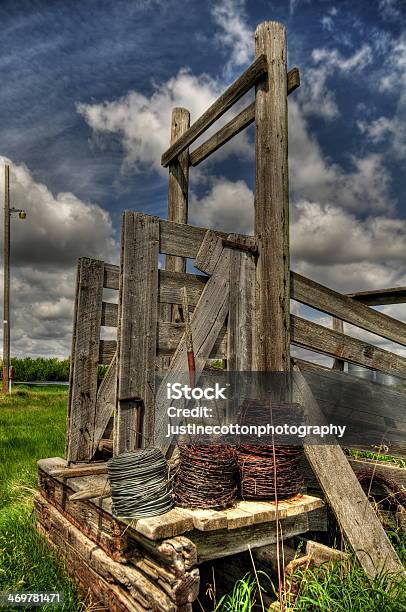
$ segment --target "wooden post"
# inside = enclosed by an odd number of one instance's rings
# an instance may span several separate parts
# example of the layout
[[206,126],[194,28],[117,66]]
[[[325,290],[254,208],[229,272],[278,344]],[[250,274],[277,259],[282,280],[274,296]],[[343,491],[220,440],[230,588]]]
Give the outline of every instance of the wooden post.
[[288,187],[288,133],[287,100],[286,42],[285,27],[279,22],[263,22],[257,27],[255,35],[256,55],[266,54],[268,69],[268,78],[263,78],[256,87],[255,115],[256,119],[256,181],[255,204],[255,233],[257,238],[259,254],[256,273],[256,315],[255,338],[256,371],[288,371],[290,367],[290,340],[289,323],[290,301],[289,262],[289,210]]
[[[344,327],[343,322],[342,320],[335,317],[333,317],[332,322],[332,326],[333,330],[343,333],[344,331]],[[341,371],[344,371],[344,360],[336,358],[335,357],[332,368],[333,369]]]
[[10,276],[10,203],[9,180],[9,165],[5,165],[5,180],[4,203],[4,235],[3,248],[4,258],[3,262],[4,270],[4,276],[3,280],[4,284],[3,315],[3,365],[2,378],[3,382],[2,387],[3,393],[9,394],[9,377],[10,355]]
[[[188,193],[189,171],[189,151],[187,148],[176,160],[170,163],[169,168],[168,207],[168,220],[180,223],[187,223],[188,219]],[[171,146],[190,127],[190,114],[187,109],[179,107],[175,107],[172,112],[171,137]],[[185,258],[167,255],[166,260],[165,269],[170,271],[185,272],[186,268],[186,262]]]
[[158,282],[159,224],[157,217],[126,211],[123,218],[120,286],[119,295],[119,319],[117,352],[118,378],[117,411],[115,415],[114,436],[114,455],[136,448],[140,441],[141,412],[144,412],[143,435],[142,446],[152,445],[155,419],[154,406],[155,368],[157,336]]
[[78,272],[77,291],[71,360],[70,393],[68,411],[67,462],[84,461],[89,461],[93,455],[95,415],[96,406],[100,332],[101,323],[104,265],[102,261],[85,258],[80,258],[78,264]]

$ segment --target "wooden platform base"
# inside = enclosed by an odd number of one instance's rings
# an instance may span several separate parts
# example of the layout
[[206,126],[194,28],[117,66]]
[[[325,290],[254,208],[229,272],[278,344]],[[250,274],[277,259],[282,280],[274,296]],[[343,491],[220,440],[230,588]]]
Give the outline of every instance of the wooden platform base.
[[[38,461],[39,492],[34,500],[39,530],[66,561],[68,570],[82,589],[92,594],[106,609],[114,611],[135,610],[177,611],[188,612],[199,593],[199,563],[223,557],[277,542],[277,516],[275,504],[267,503],[241,502],[234,508],[224,512],[204,511],[193,511],[177,508],[159,517],[130,522],[117,519],[111,512],[111,499],[98,498],[76,502],[69,499],[73,493],[105,481],[105,475],[79,477],[66,479],[49,474],[57,467],[66,465],[60,457]],[[278,518],[284,539],[309,531],[326,530],[326,514],[323,500],[316,497],[301,496],[279,503]]]

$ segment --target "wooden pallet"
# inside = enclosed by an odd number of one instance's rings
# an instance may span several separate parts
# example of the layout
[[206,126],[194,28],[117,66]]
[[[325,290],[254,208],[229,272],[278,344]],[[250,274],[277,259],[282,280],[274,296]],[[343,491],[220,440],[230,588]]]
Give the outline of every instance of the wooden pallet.
[[35,499],[38,529],[60,556],[66,560],[68,569],[83,591],[102,604],[102,608],[115,611],[134,610],[147,610],[188,612],[199,591],[199,565],[205,562],[275,543],[282,532],[284,539],[310,531],[327,529],[326,509],[323,501],[317,497],[302,495],[280,502],[278,509],[272,502],[240,502],[233,508],[219,512],[208,510],[192,510],[176,508],[159,517],[130,521],[118,519],[111,512],[111,498],[97,498],[74,502],[70,498],[73,494],[93,486],[99,486],[106,482],[106,474],[68,478],[51,475],[55,469],[66,467],[66,461],[58,457],[38,461],[39,491]]

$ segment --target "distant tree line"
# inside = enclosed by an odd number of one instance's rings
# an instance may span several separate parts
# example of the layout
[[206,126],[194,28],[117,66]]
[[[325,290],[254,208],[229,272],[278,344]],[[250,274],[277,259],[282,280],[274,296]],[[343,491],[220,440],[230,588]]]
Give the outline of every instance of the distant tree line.
[[[39,357],[35,358],[27,357],[25,358],[11,358],[11,364],[14,368],[14,380],[24,382],[69,382],[70,358],[63,359]],[[103,365],[99,365],[98,370],[99,383],[107,371],[107,366]]]
[[14,368],[14,380],[27,382],[42,381],[55,381],[64,382],[69,380],[70,358],[63,359],[38,357],[36,358],[27,357],[25,358],[11,358],[11,364]]

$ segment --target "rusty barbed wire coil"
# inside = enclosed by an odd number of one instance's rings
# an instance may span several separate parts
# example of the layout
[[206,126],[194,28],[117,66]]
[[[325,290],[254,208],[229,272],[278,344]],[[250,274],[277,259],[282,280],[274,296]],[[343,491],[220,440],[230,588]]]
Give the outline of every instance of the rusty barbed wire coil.
[[216,445],[180,444],[179,448],[179,462],[174,482],[174,491],[175,503],[181,507],[209,509],[222,509],[232,506],[236,501],[238,490],[237,481],[238,473],[234,449],[226,445]]
[[[288,498],[298,494],[303,486],[303,478],[300,468],[300,461],[303,454],[303,447],[291,443],[289,436],[277,436],[278,443],[275,443],[275,439],[272,435],[265,438],[266,443],[245,437],[244,442],[237,447],[236,455],[239,472],[240,494],[243,499],[271,500]],[[251,400],[243,403],[240,411],[239,420],[241,424],[253,423],[257,424],[288,425],[297,425],[303,423],[303,411],[299,404],[283,402],[273,403],[269,401]]]

